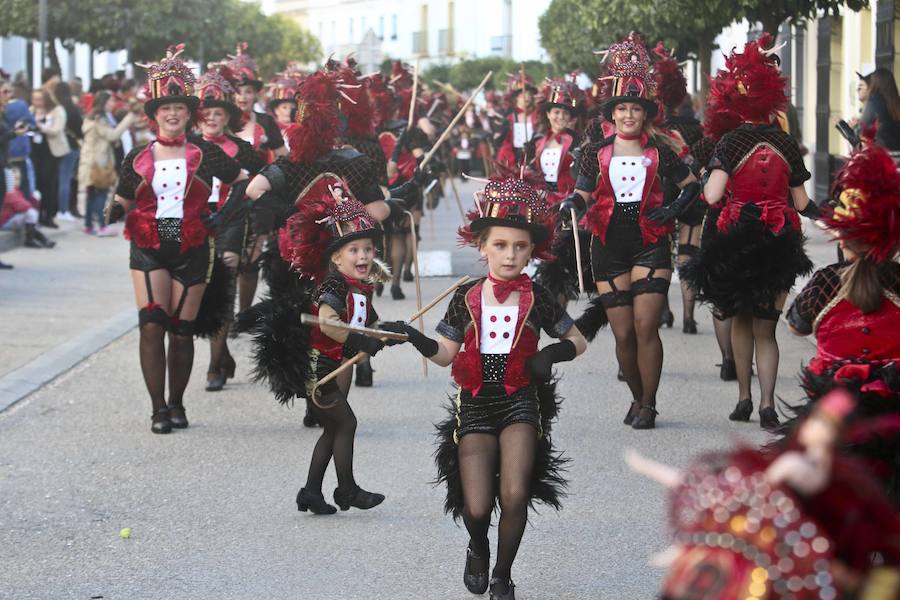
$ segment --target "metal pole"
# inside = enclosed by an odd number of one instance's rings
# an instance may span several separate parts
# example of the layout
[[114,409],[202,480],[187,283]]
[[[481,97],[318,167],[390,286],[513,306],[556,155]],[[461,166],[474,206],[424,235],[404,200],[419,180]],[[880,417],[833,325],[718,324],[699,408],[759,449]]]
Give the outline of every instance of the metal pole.
[[40,46],[40,62],[39,73],[35,82],[35,88],[44,82],[41,80],[46,63],[48,28],[48,5],[47,0],[39,0],[38,17],[38,27]]

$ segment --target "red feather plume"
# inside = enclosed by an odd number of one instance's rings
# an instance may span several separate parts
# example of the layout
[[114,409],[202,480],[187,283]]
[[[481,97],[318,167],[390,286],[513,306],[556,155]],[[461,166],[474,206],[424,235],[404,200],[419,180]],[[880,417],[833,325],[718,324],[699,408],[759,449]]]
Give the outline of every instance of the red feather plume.
[[337,103],[337,94],[334,80],[323,72],[317,72],[308,77],[301,85],[297,95],[298,108],[295,123],[288,131],[288,139],[291,150],[291,160],[300,163],[310,163],[320,158],[333,149],[340,125]]
[[687,95],[687,81],[681,68],[677,61],[672,58],[660,41],[653,52],[659,57],[654,66],[654,76],[656,81],[658,101],[666,108],[679,106]]

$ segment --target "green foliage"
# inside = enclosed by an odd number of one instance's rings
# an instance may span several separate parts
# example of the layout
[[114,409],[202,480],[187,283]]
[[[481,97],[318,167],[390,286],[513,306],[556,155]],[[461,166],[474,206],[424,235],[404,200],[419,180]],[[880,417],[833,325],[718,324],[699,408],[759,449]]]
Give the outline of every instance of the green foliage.
[[[136,61],[155,61],[163,56],[168,45],[181,42],[186,42],[185,57],[195,59],[218,60],[233,52],[238,42],[247,41],[250,53],[258,62],[262,75],[267,77],[282,69],[289,60],[304,62],[319,59],[321,52],[316,39],[285,16],[264,16],[257,4],[231,0],[48,0],[48,38],[70,46],[75,42],[83,42],[98,50],[119,50],[131,47],[131,58]],[[17,35],[33,39],[38,37],[38,2],[34,0],[0,0],[0,35]]]
[[828,14],[836,15],[841,7],[854,11],[859,11],[869,6],[869,0],[738,0],[734,5],[749,20],[761,23],[765,31],[775,35],[781,23],[787,22],[793,25],[801,25],[804,20],[814,18],[819,11],[824,11]]
[[520,63],[501,57],[487,57],[476,59],[464,60],[450,67],[445,79],[437,78],[452,85],[459,90],[469,90],[474,88],[478,85],[489,70],[493,70],[493,75],[486,85],[487,89],[505,90],[509,74],[518,72],[519,68],[523,67],[530,78],[540,85],[546,77],[552,76],[554,72],[551,65],[537,61],[527,61]]

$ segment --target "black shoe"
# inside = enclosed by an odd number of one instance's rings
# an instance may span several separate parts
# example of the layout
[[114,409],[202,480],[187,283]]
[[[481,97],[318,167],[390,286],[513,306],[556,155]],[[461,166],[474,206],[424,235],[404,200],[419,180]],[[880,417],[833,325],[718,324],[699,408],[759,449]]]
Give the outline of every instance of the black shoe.
[[617,377],[618,381],[622,381],[622,382],[626,381],[624,374],[621,368],[622,367],[620,367],[617,372]]
[[57,229],[60,227],[51,219],[47,219],[45,220],[41,220],[40,223],[43,226],[53,229]]
[[490,580],[490,600],[515,600],[515,586],[511,579],[504,579],[495,577]]
[[[487,568],[490,561],[490,556],[482,557],[473,552],[470,547],[467,547],[466,558],[463,580],[468,591],[474,594],[482,594],[486,592],[488,587],[488,575]],[[471,564],[475,561],[479,561],[483,563],[482,569],[477,569]]]
[[770,430],[778,427],[780,423],[777,413],[773,407],[764,407],[759,410],[760,427],[767,430]]
[[186,418],[186,412],[183,405],[169,405],[168,409],[169,415],[169,419],[172,428],[183,429],[188,428],[189,424]]
[[402,300],[406,298],[400,286],[398,285],[392,285],[390,289],[392,299],[397,300]]
[[402,280],[405,282],[412,282],[415,280],[414,275],[411,268],[404,268],[402,275]]
[[309,511],[318,515],[330,515],[337,513],[337,508],[325,501],[322,493],[316,494],[307,491],[302,487],[297,494],[296,500],[298,511],[305,512]]
[[373,383],[373,370],[369,361],[361,361],[356,367],[355,385],[359,387],[372,387]]
[[729,416],[729,419],[733,421],[739,421],[748,422],[753,410],[753,404],[751,398],[747,398],[739,401]]
[[362,489],[356,485],[355,488],[347,491],[337,488],[334,490],[333,497],[335,502],[342,511],[347,511],[351,506],[363,510],[367,510],[379,505],[385,500],[385,496],[381,494],[369,492]]
[[683,327],[682,331],[686,334],[696,334],[698,333],[696,321],[692,319],[685,319],[683,322]]
[[735,361],[732,359],[723,359],[720,369],[720,379],[724,381],[735,381],[737,378]]
[[632,401],[629,409],[623,421],[624,424],[630,426],[633,422],[639,411],[640,407],[640,403],[636,401]]
[[647,405],[641,405],[639,411],[632,424],[632,428],[636,430],[646,430],[655,428],[655,419],[658,413],[655,408],[655,407]]
[[42,249],[47,247],[36,240],[32,237],[26,237],[23,246],[27,248]]
[[208,376],[212,376],[212,378],[208,380],[205,390],[209,392],[220,391],[224,388],[226,381],[226,377],[224,370],[220,369],[218,372],[212,371],[208,372]]
[[236,369],[236,363],[232,355],[227,354],[222,361],[222,370],[226,378],[234,378]]
[[665,308],[662,313],[659,327],[662,328],[664,325],[668,328],[672,328],[674,323],[674,314],[667,308]]
[[169,417],[169,411],[167,407],[153,412],[151,419],[152,423],[151,428],[152,433],[157,434],[167,434],[171,432],[172,428],[172,424]]
[[14,266],[10,264],[1,262],[0,260],[0,270],[9,270],[14,268]]
[[384,289],[384,284],[381,282],[376,282],[374,290],[377,297],[381,297],[383,293]]

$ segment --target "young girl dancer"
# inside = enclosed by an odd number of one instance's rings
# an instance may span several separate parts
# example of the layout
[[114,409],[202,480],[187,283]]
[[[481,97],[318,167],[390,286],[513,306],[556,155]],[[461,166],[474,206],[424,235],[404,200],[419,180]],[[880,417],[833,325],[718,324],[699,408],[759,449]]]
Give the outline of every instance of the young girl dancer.
[[[549,258],[552,223],[544,196],[521,179],[491,180],[476,198],[478,213],[470,213],[471,222],[459,231],[466,244],[477,247],[489,266],[487,276],[457,289],[433,340],[403,322],[381,324],[383,329],[406,333],[418,351],[439,366],[452,365],[452,375],[459,388],[450,416],[438,426],[440,441],[436,456],[440,480],[447,483],[446,511],[462,517],[470,536],[463,579],[470,592],[481,594],[490,586],[490,599],[515,600],[511,569],[526,523],[528,505],[536,499],[557,508],[564,483],[560,470],[565,461],[551,448],[550,427],[559,407],[550,373],[554,363],[572,360],[586,349],[586,341],[553,295],[521,272],[532,256]],[[492,511],[499,496],[498,556],[489,582],[487,572],[490,559],[488,537]],[[540,329],[561,340],[538,351]]]

